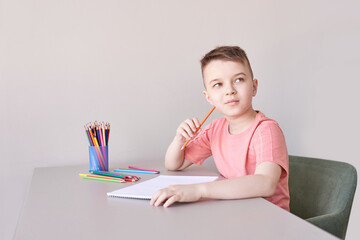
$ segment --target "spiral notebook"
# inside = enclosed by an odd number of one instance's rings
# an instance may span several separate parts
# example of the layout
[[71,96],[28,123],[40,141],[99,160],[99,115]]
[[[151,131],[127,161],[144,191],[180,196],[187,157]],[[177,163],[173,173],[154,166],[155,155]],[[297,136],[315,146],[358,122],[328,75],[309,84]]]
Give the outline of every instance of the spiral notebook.
[[158,190],[166,187],[170,185],[189,184],[209,182],[216,180],[219,177],[215,176],[173,176],[161,175],[151,179],[138,184],[123,188],[112,192],[108,192],[107,195],[109,197],[130,198],[143,199],[151,199],[152,195]]

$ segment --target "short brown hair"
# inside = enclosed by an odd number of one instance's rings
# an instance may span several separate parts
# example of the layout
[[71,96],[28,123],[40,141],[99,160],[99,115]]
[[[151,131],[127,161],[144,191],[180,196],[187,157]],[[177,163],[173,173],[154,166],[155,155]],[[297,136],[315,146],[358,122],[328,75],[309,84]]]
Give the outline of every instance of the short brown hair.
[[221,46],[214,49],[209,52],[200,60],[201,64],[201,67],[202,73],[204,69],[211,61],[216,60],[223,60],[239,62],[243,64],[247,64],[249,68],[251,75],[252,79],[253,78],[253,74],[251,66],[245,51],[239,47],[237,46]]

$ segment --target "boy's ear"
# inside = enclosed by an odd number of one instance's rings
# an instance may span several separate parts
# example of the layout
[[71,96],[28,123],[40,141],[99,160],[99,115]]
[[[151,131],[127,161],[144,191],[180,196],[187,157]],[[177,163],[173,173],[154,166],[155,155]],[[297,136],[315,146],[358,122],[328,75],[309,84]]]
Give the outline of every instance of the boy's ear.
[[207,101],[212,105],[213,105],[213,103],[210,97],[207,92],[208,91],[203,91],[203,93]]
[[253,79],[253,97],[255,97],[257,93],[258,85],[258,80],[257,79]]

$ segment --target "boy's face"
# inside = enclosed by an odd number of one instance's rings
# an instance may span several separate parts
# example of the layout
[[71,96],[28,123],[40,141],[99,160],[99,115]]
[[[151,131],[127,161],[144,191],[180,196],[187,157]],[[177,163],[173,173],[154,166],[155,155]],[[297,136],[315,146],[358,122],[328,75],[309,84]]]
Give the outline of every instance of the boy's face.
[[252,105],[252,98],[256,95],[258,83],[256,79],[252,79],[250,71],[248,66],[239,62],[219,60],[212,60],[203,70],[203,76],[206,89],[203,93],[210,104],[216,107],[216,109],[226,117],[231,118],[235,118],[240,117],[253,110]]

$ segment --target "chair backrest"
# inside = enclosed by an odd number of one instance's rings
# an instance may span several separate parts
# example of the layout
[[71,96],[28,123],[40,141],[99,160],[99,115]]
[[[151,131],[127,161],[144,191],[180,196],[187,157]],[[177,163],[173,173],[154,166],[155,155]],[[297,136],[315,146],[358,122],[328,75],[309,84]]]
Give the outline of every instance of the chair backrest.
[[290,202],[290,211],[294,214],[341,238],[345,238],[346,231],[357,182],[357,176],[356,169],[351,165],[347,163],[321,159],[293,156],[289,156],[289,180]]

